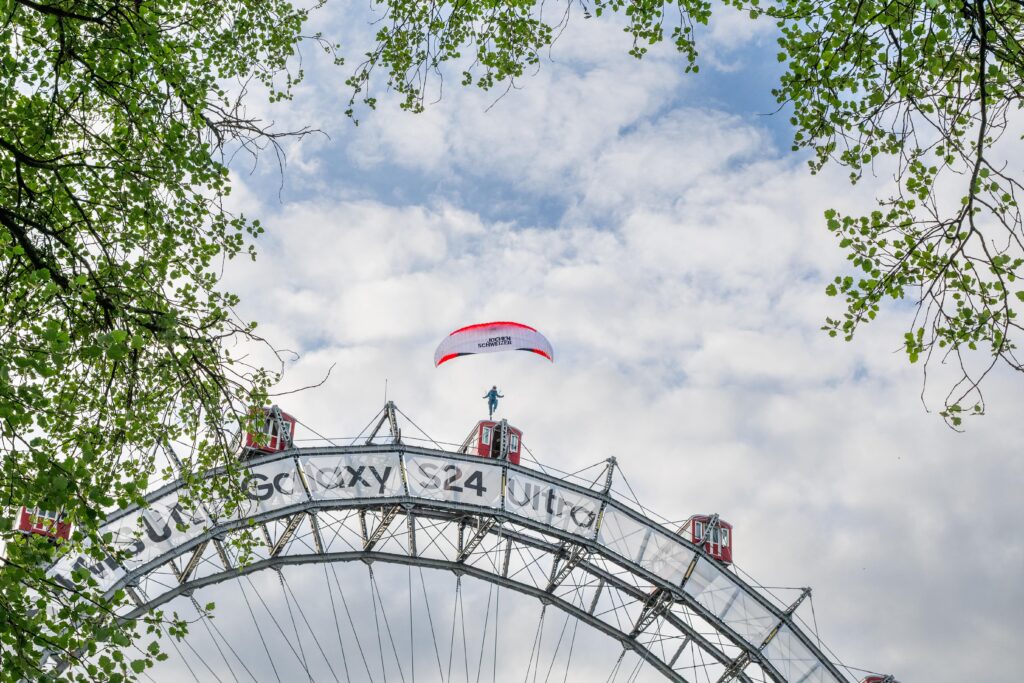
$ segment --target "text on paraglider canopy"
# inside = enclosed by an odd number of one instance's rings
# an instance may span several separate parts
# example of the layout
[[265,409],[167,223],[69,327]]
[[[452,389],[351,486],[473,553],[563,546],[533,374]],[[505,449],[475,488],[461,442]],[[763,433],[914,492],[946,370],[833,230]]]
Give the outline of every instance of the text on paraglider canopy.
[[483,341],[477,343],[477,348],[486,348],[500,346],[509,346],[512,344],[512,340],[511,336],[496,336],[494,337],[490,337]]

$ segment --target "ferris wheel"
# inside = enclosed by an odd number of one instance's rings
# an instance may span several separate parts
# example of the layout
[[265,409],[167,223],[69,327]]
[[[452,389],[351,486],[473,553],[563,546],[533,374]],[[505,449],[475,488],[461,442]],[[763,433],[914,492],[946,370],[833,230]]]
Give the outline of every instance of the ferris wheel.
[[[761,587],[735,567],[733,526],[713,514],[698,514],[676,523],[659,520],[634,498],[617,493],[622,476],[613,457],[576,474],[556,472],[528,459],[522,431],[503,420],[481,420],[460,445],[403,436],[398,408],[389,401],[361,434],[345,443],[330,439],[296,441],[297,419],[274,406],[265,410],[262,434],[246,434],[240,452],[248,472],[247,502],[230,513],[213,504],[190,506],[181,481],[170,482],[148,495],[149,508],[118,510],[103,525],[125,553],[99,562],[85,555],[66,555],[49,570],[55,581],[84,566],[109,594],[123,589],[132,601],[121,616],[130,620],[167,608],[198,622],[188,640],[171,642],[170,668],[146,673],[155,680],[278,681],[613,681],[668,680],[680,683],[847,682],[860,679],[826,649],[804,619],[810,588],[784,596]],[[241,557],[229,541],[237,534],[255,534],[249,557]],[[216,601],[212,615],[204,606]]]

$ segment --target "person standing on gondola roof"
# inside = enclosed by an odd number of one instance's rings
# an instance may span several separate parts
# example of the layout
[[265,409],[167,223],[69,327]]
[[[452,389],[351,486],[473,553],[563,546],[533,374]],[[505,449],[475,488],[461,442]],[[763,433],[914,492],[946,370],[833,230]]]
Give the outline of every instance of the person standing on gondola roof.
[[493,415],[498,405],[498,399],[504,397],[497,389],[496,385],[493,385],[490,391],[482,397],[488,399],[489,418],[493,419]]

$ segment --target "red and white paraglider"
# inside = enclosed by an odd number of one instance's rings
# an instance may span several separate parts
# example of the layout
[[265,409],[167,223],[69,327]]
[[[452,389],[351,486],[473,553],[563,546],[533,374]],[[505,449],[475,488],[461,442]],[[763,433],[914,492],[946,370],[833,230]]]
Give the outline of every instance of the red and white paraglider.
[[470,325],[454,331],[442,341],[435,351],[434,359],[435,367],[460,356],[516,350],[533,352],[553,362],[553,350],[549,341],[534,328],[517,322],[500,321]]
[[[553,348],[548,340],[534,328],[521,323],[508,321],[498,321],[471,325],[457,329],[443,339],[435,351],[434,362],[436,367],[459,356],[517,350],[531,352],[553,362],[554,358]],[[482,457],[506,460],[518,465],[522,440],[522,431],[508,424],[507,420],[494,421],[494,413],[501,395],[496,385],[483,397],[488,399],[489,416],[487,420],[479,421],[461,447],[460,452],[477,454]]]

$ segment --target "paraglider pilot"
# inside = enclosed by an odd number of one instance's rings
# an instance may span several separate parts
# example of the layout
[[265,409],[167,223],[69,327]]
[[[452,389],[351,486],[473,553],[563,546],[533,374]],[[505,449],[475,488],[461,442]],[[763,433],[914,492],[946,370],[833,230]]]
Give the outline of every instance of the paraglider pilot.
[[499,398],[503,398],[503,395],[499,393],[495,384],[491,389],[483,398],[488,399],[489,418],[493,418],[493,414],[497,408]]

